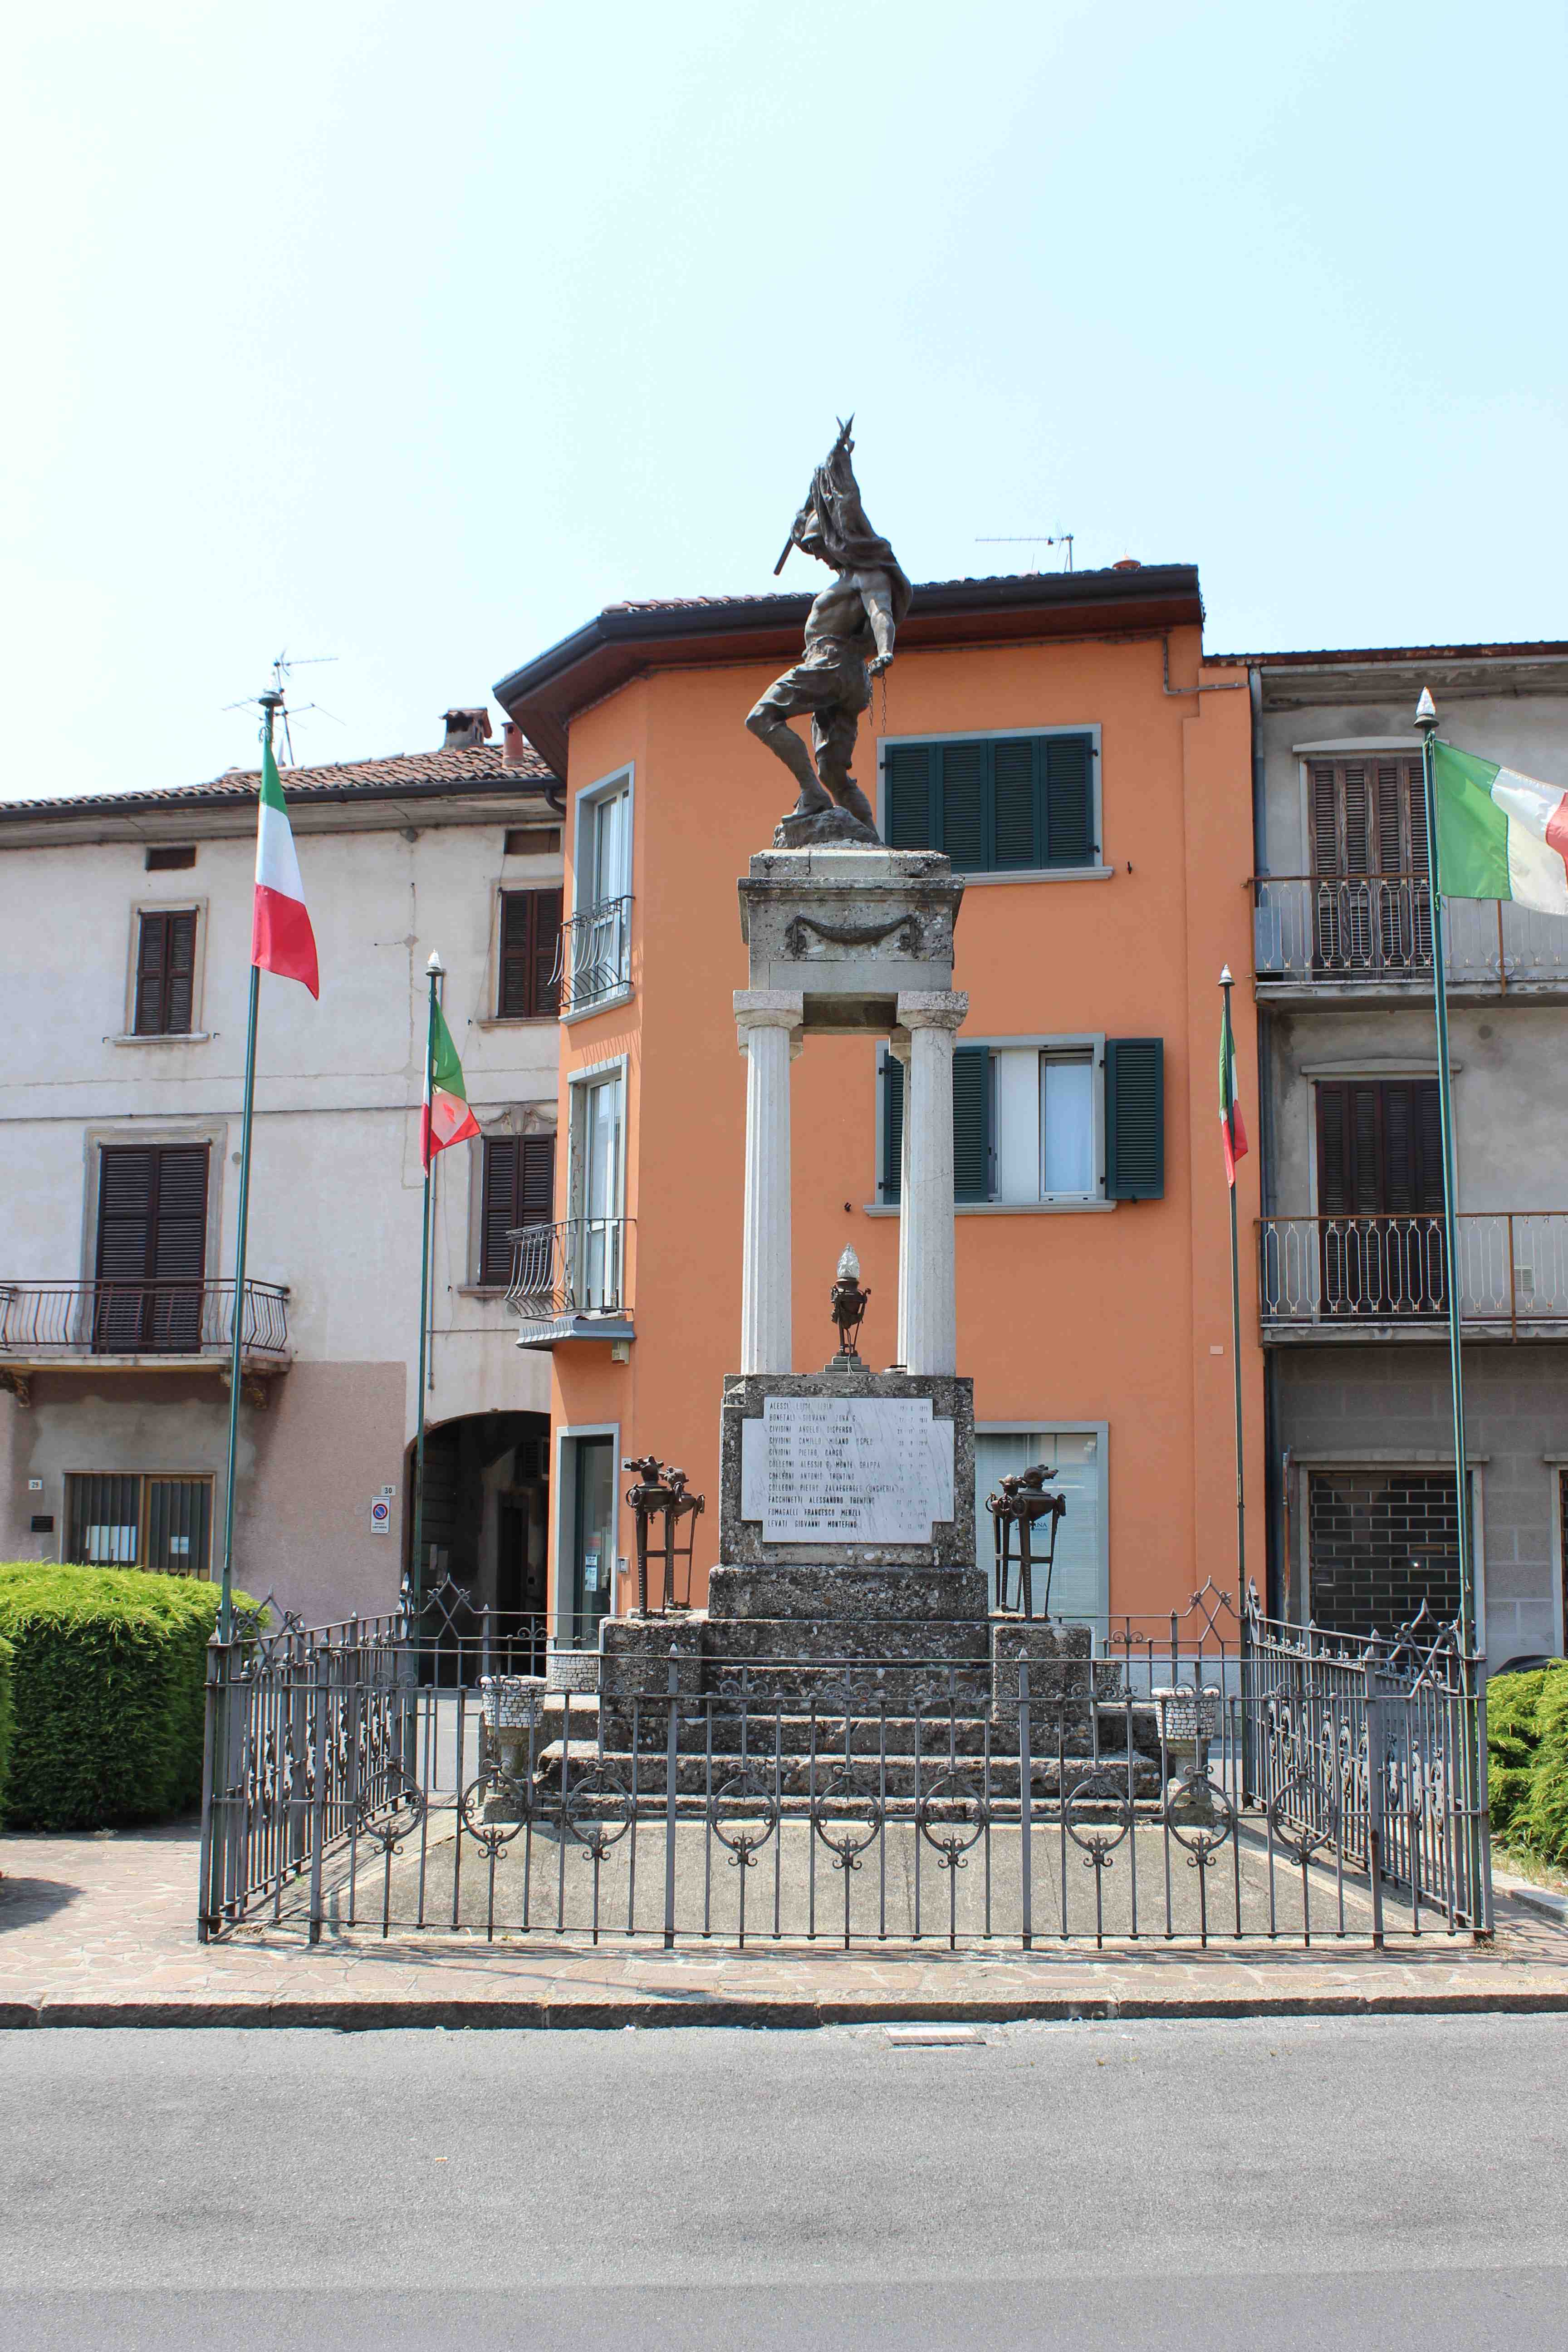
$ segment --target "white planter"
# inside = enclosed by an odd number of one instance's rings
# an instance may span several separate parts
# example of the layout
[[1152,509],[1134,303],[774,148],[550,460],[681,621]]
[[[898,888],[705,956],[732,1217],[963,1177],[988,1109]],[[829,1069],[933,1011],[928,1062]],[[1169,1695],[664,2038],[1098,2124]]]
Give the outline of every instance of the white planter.
[[546,1684],[542,1677],[516,1675],[481,1676],[479,1685],[483,1720],[489,1730],[537,1728],[542,1718]]
[[1214,1740],[1219,1734],[1221,1694],[1217,1687],[1208,1686],[1200,1691],[1189,1685],[1157,1687],[1151,1692],[1161,1736],[1168,1746]]

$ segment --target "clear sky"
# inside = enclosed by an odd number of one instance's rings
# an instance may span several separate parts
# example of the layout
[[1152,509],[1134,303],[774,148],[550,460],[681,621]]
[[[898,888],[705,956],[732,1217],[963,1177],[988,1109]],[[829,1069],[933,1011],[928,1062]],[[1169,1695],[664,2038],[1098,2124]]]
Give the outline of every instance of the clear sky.
[[[1060,551],[978,544],[987,535],[1072,530],[1080,567],[1131,555],[1201,565],[1211,650],[1568,636],[1563,121],[1568,16],[1558,0],[1492,8],[1331,0],[1310,9],[1067,0],[598,0],[597,5],[393,0],[60,0],[13,16],[4,52],[6,362],[0,382],[7,482],[0,535],[4,794],[187,783],[255,757],[253,715],[223,707],[264,684],[275,652],[337,657],[292,685],[337,714],[300,719],[301,762],[433,746],[440,716],[618,598],[764,589],[811,467],[853,407],[866,505],[915,580],[1056,564]],[[795,554],[784,584],[821,575]]]

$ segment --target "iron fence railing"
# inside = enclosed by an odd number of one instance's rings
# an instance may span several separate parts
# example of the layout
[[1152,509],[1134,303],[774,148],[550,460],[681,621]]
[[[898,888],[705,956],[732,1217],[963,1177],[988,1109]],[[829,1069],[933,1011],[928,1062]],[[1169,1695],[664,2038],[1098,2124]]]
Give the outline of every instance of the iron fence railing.
[[633,900],[629,895],[595,902],[565,920],[562,926],[552,984],[559,990],[559,1010],[563,1013],[584,1009],[628,987],[630,979],[630,929]]
[[[1255,877],[1255,972],[1259,982],[1375,985],[1402,981],[1431,984],[1433,943],[1429,880],[1424,876],[1405,874],[1343,878],[1297,877]],[[1447,976],[1451,985],[1497,987],[1568,982],[1568,937],[1560,920],[1513,904],[1454,898],[1445,908]]]
[[[233,1280],[114,1281],[0,1283],[0,1358],[65,1359],[74,1356],[129,1354],[204,1354],[226,1352],[232,1348],[235,1288]],[[283,1359],[288,1353],[288,1287],[247,1279],[244,1285],[242,1345],[246,1355]]]
[[[1258,1223],[1259,1302],[1264,1329],[1389,1322],[1439,1322],[1449,1313],[1447,1257],[1441,1215],[1421,1213],[1265,1218]],[[1456,1220],[1458,1297],[1462,1323],[1500,1337],[1539,1333],[1568,1324],[1568,1213],[1547,1212],[1463,1212]]]
[[[309,1938],[348,1930],[808,1946],[1189,1942],[1384,1944],[1395,1937],[1491,1932],[1483,1696],[1457,1634],[1419,1622],[1388,1640],[1352,1641],[1237,1612],[1211,1585],[1181,1619],[1057,1624],[942,1626],[936,1657],[889,1636],[888,1654],[776,1659],[706,1654],[698,1621],[658,1620],[651,1644],[568,1654],[560,1626],[455,1604],[448,1587],[422,1613],[319,1629],[250,1623],[210,1649],[199,1930],[205,1938],[258,1917]],[[443,1639],[466,1610],[459,1678],[443,1679]]]
[[526,1322],[553,1322],[575,1316],[624,1314],[630,1309],[626,1281],[627,1237],[634,1220],[617,1217],[583,1217],[519,1229],[510,1235],[513,1247],[512,1273],[505,1304]]

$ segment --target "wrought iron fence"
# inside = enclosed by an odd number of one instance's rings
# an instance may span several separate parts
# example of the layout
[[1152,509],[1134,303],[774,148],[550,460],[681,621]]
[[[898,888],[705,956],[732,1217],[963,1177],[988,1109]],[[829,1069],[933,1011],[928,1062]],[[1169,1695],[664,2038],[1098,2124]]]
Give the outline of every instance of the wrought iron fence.
[[519,1229],[511,1234],[513,1265],[505,1304],[524,1321],[549,1323],[579,1315],[616,1314],[627,1311],[626,1277],[627,1234],[634,1221],[618,1217],[584,1217]]
[[[1406,874],[1353,877],[1255,877],[1255,971],[1258,981],[1317,984],[1431,982],[1433,949],[1429,880],[1426,876]],[[1510,903],[1450,899],[1444,909],[1447,979],[1452,986],[1540,986],[1568,982],[1568,940],[1558,919]]]
[[559,990],[559,1009],[563,1013],[584,1009],[628,987],[630,975],[630,926],[633,899],[629,895],[596,902],[563,922],[551,986]]
[[[229,1280],[0,1282],[0,1358],[65,1359],[75,1355],[164,1353],[192,1354],[226,1352],[232,1347],[235,1283]],[[281,1359],[288,1353],[288,1287],[247,1279],[244,1285],[242,1347],[248,1355]]]
[[888,1628],[887,1654],[783,1659],[707,1655],[701,1619],[645,1621],[643,1644],[570,1653],[560,1627],[473,1609],[458,1630],[450,1589],[426,1613],[319,1629],[245,1627],[210,1652],[200,1930],[205,1938],[260,1919],[306,1935],[369,1932],[849,1947],[878,1944],[1384,1943],[1394,1937],[1491,1932],[1482,1696],[1455,1633],[1418,1622],[1390,1641],[1344,1641],[1237,1612],[1211,1585],[1179,1620],[941,1628],[947,1655],[927,1655],[935,1628]]
[[[1265,1328],[1389,1321],[1440,1321],[1448,1312],[1447,1253],[1441,1215],[1268,1217],[1258,1223],[1260,1315]],[[1497,1336],[1528,1336],[1568,1324],[1568,1213],[1543,1212],[1462,1213],[1457,1219],[1458,1279],[1462,1322]]]

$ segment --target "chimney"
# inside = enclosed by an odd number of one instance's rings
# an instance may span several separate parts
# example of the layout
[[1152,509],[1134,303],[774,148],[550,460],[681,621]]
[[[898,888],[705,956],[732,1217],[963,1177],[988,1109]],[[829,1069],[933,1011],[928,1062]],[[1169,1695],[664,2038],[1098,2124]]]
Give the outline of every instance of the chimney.
[[529,747],[519,724],[509,718],[503,722],[502,752],[504,764],[519,767],[526,762],[529,752]]
[[484,707],[454,707],[444,712],[445,736],[442,748],[448,751],[473,748],[490,737],[491,728],[488,709]]
[[1127,555],[1114,562],[1111,568],[1123,572],[1131,571],[1142,568],[1141,561]]

